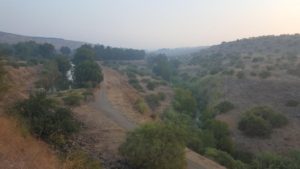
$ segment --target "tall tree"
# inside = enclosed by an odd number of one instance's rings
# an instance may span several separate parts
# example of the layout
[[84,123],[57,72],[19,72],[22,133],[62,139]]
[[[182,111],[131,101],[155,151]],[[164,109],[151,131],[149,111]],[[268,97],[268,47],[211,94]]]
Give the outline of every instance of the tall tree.
[[80,63],[81,62],[94,60],[96,55],[95,51],[91,45],[86,44],[84,45],[83,45],[79,48],[77,49],[73,59],[73,63],[76,65]]
[[70,48],[66,46],[62,46],[60,49],[60,52],[64,55],[70,55],[71,53],[71,49]]

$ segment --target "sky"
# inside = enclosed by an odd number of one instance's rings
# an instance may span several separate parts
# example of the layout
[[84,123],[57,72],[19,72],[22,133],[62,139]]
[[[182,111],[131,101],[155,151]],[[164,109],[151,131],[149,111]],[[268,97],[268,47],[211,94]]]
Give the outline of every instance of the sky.
[[55,37],[120,47],[147,49],[169,48],[199,46],[206,46],[220,43],[223,41],[230,41],[242,38],[265,35],[272,35],[300,33],[300,0],[46,0],[0,0],[0,31],[33,36]]

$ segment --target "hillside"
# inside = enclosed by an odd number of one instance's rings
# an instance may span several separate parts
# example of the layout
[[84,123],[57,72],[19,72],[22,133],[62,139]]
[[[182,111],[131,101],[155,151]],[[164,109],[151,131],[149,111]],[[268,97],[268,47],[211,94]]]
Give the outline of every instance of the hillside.
[[[300,98],[299,88],[300,82],[300,34],[293,35],[267,36],[238,40],[231,42],[225,42],[200,51],[194,54],[190,64],[181,66],[181,77],[189,79],[191,83],[195,83],[194,87],[204,83],[210,84],[210,86],[202,87],[205,93],[207,108],[216,113],[215,106],[222,101],[227,101],[235,106],[227,112],[216,115],[216,119],[226,122],[229,125],[231,136],[240,149],[247,150],[255,153],[264,151],[268,151],[280,153],[287,153],[288,151],[300,148],[299,142],[297,141],[300,136],[300,129],[299,109],[298,102]],[[274,129],[269,138],[251,137],[244,134],[239,128],[239,122],[245,114],[245,112],[256,106],[267,106],[285,116],[288,120],[288,124],[281,128]],[[290,102],[296,103],[290,106]],[[198,95],[199,98],[204,97]]]
[[30,135],[30,133],[15,119],[7,116],[7,107],[18,100],[28,97],[28,92],[32,87],[35,80],[36,80],[38,68],[27,68],[23,67],[18,69],[7,67],[8,75],[7,74],[8,82],[10,87],[8,91],[1,97],[0,102],[0,135],[1,133],[0,142],[0,169],[18,169],[22,168],[27,169],[32,169],[36,168],[45,169],[57,169],[62,167],[60,161],[53,150],[44,142]]
[[54,38],[40,37],[36,37],[20,35],[10,33],[2,32],[0,30],[0,43],[2,43],[15,44],[19,42],[34,41],[38,43],[49,43],[54,45],[57,49],[63,46],[66,46],[72,49],[75,49],[79,47],[85,43],[83,42],[75,41],[62,39],[60,38]]

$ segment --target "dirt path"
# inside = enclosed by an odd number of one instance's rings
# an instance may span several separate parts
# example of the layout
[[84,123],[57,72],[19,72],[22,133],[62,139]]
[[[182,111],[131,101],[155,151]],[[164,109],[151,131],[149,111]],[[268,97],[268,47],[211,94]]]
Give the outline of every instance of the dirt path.
[[[107,72],[112,70],[109,68],[104,67],[103,69],[105,81],[101,84],[101,88],[96,94],[95,101],[91,102],[88,106],[92,108],[96,114],[89,116],[93,119],[86,118],[91,122],[91,121],[96,124],[101,122],[106,123],[109,121],[115,125],[119,126],[119,130],[123,129],[127,131],[133,130],[137,125],[134,121],[134,119],[129,119],[130,116],[125,115],[125,112],[120,111],[117,107],[116,109],[109,100],[108,93],[109,92],[114,90],[114,83],[125,85],[125,84],[117,79],[108,75]],[[187,149],[186,154],[187,159],[188,169],[223,169],[225,168],[208,159]],[[116,150],[117,144],[120,144],[120,134],[119,135],[117,141],[115,145],[115,152]],[[95,130],[100,132],[104,129],[95,129]],[[119,131],[117,130],[110,130],[109,133],[112,132]],[[105,120],[103,120],[103,115],[105,116]],[[116,139],[110,138],[114,141]],[[98,127],[102,127],[99,124]],[[121,135],[124,136],[124,132]],[[110,79],[113,78],[113,80]],[[96,127],[98,126],[93,126]]]

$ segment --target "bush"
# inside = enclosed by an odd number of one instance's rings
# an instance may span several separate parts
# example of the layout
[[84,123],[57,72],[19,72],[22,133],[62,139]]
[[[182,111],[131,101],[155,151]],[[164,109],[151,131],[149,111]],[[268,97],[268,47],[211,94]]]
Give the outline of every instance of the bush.
[[144,100],[140,99],[138,99],[135,103],[135,107],[138,111],[139,112],[143,114],[149,111],[149,109]]
[[178,88],[176,89],[175,90],[175,96],[173,102],[173,106],[175,110],[181,113],[191,115],[189,116],[194,116],[196,112],[197,106],[196,100],[193,96],[191,92],[191,91],[182,88]]
[[207,148],[205,152],[205,156],[215,161],[229,169],[246,169],[247,167],[243,162],[234,160],[232,156],[229,154],[225,152],[212,148]]
[[221,113],[225,113],[235,108],[234,107],[234,106],[231,102],[227,101],[222,101],[224,102],[220,102],[215,108]]
[[155,110],[159,105],[160,107],[160,102],[161,100],[159,95],[153,94],[149,94],[151,95],[147,95],[145,98],[146,101],[149,106],[152,110]]
[[281,156],[269,153],[261,153],[263,154],[259,154],[255,159],[252,164],[252,168],[255,169],[296,169],[296,167],[292,162],[292,161],[285,157],[281,157]]
[[238,71],[236,75],[238,79],[242,79],[245,78],[245,75],[243,71],[239,71],[239,73]]
[[55,101],[47,97],[45,93],[38,93],[34,95],[31,95],[29,99],[23,101],[16,104],[15,109],[17,114],[27,123],[29,127],[31,132],[35,135],[43,139],[52,143],[65,143],[61,140],[73,133],[78,131],[79,127],[79,123],[74,119],[70,110],[62,107],[57,106]]
[[271,73],[268,71],[263,71],[259,73],[259,76],[263,79],[265,79],[271,76]]
[[271,135],[272,129],[270,123],[262,118],[253,114],[251,114],[247,113],[241,120],[238,125],[238,128],[242,131],[247,135],[253,137],[257,136],[258,137],[266,137]]
[[120,147],[120,151],[123,156],[127,159],[132,168],[153,169],[183,169],[185,166],[185,160],[184,143],[182,135],[175,130],[174,127],[157,123],[151,124],[145,124],[131,132],[127,136],[125,143]]
[[67,169],[102,169],[101,163],[97,160],[96,160],[91,157],[86,153],[81,150],[74,150],[68,154],[66,159],[64,163],[65,163],[64,168]]
[[288,107],[297,107],[299,104],[299,102],[295,100],[288,100],[285,105]]
[[276,128],[281,127],[287,124],[288,122],[287,118],[281,114],[273,111],[273,110],[267,107],[261,106],[259,107],[255,107],[250,110],[246,112],[244,116],[239,123],[239,129],[243,131],[246,135],[251,136],[266,137],[270,135],[272,131],[272,128]]
[[81,101],[83,98],[79,93],[72,93],[68,95],[63,98],[64,103],[69,106],[79,106]]
[[129,84],[137,90],[139,91],[143,91],[143,87],[142,87],[139,82],[136,78],[133,78],[129,79]]
[[165,93],[159,92],[158,94],[158,98],[162,101],[164,101],[166,97]]
[[279,113],[273,111],[271,108],[263,106],[261,106],[253,108],[248,112],[252,113],[257,116],[261,117],[265,120],[269,122],[274,128],[281,127],[287,124],[288,122],[287,118],[283,115]]
[[147,82],[147,86],[146,84],[147,89],[152,90],[154,90],[157,86],[158,85],[154,82],[152,81]]

